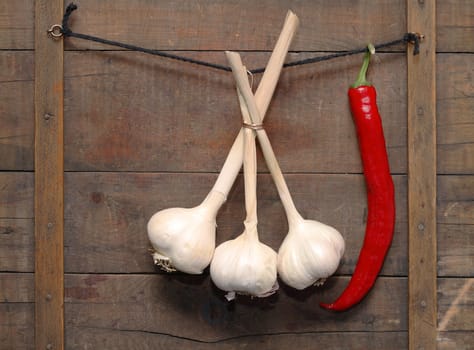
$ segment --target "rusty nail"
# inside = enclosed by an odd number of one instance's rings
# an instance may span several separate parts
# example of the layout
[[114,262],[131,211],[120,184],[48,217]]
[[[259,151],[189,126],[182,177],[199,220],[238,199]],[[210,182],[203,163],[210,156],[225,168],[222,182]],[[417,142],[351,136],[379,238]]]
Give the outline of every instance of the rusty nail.
[[427,304],[425,300],[423,300],[420,302],[420,306],[423,308],[426,308]]
[[423,0],[418,0],[418,2],[420,5],[424,5],[425,1]]
[[51,229],[53,227],[53,223],[49,222],[47,225],[48,229]]
[[424,231],[425,227],[423,223],[419,223],[418,226],[417,225],[419,231]]
[[52,299],[52,295],[48,293],[45,298],[47,302],[48,301],[51,301]]
[[46,345],[46,349],[48,350],[52,350],[53,348],[52,344],[50,343]]
[[45,114],[44,115],[44,120],[48,121],[49,120],[54,117],[53,116],[52,114],[47,113]]
[[418,107],[416,112],[418,116],[422,116],[424,115],[424,111],[423,107],[419,106],[421,107]]

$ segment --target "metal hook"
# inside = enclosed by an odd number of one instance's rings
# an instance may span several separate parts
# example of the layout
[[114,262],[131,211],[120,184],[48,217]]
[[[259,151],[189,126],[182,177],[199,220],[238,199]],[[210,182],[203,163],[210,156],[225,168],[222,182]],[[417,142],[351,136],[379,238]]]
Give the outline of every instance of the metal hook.
[[58,24],[55,24],[51,26],[47,31],[48,36],[53,39],[58,40],[63,36],[63,29],[62,25]]

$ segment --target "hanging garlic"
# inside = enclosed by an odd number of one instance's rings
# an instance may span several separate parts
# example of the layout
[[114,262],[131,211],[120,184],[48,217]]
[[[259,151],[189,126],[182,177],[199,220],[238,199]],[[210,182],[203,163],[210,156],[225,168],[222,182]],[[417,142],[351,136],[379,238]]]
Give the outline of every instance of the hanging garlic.
[[[153,247],[153,261],[164,270],[169,272],[177,270],[198,275],[210,263],[215,246],[216,216],[220,207],[224,202],[241,168],[243,155],[243,131],[241,130],[234,142],[216,182],[205,200],[195,208],[172,208],[163,210],[154,214],[149,221],[147,227],[149,239]],[[268,63],[267,67],[256,92],[256,98],[259,109],[263,117],[267,110],[278,80],[279,75],[287,53],[299,23],[297,16],[293,12],[288,11],[283,28]]]
[[[257,135],[269,169],[272,175],[287,215],[289,227],[289,231],[278,252],[278,272],[282,280],[291,287],[298,289],[303,289],[311,285],[323,283],[325,279],[335,272],[344,253],[345,245],[343,238],[336,229],[316,221],[303,219],[297,210],[291,196],[265,130],[261,128],[257,130]],[[260,124],[262,120],[246,77],[246,73],[242,69],[242,64],[239,54],[232,52],[226,52],[240,91],[245,102],[252,123]]]
[[278,251],[278,272],[281,278],[287,285],[300,290],[305,288],[314,284],[319,285],[323,284],[326,279],[333,274],[337,269],[344,252],[345,243],[342,237],[338,231],[332,227],[313,220],[305,220],[298,214],[289,225],[289,231]]
[[147,225],[148,235],[154,250],[153,255],[154,263],[167,272],[178,270],[184,272],[192,274],[200,274],[208,265],[212,258],[215,246],[216,215],[220,207],[225,200],[225,196],[219,192],[215,191],[211,191],[204,201],[199,206],[192,208],[171,208],[164,210],[158,212],[152,216]]
[[[244,132],[244,168],[246,219],[244,223],[245,231],[235,239],[224,242],[216,248],[210,269],[211,278],[217,287],[228,292],[226,296],[228,300],[234,299],[236,293],[260,297],[265,297],[272,294],[278,289],[276,263],[277,265],[277,254],[273,249],[259,241],[257,229],[256,172],[256,156],[254,131],[245,127]],[[248,119],[243,121],[249,123]]]

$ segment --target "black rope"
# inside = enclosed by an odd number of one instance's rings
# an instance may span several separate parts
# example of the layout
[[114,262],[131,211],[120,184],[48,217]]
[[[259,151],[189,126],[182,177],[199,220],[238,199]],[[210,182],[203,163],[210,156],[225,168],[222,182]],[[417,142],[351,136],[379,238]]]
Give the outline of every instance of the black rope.
[[[61,33],[66,37],[73,37],[81,39],[100,43],[149,54],[199,65],[226,71],[231,71],[230,67],[222,65],[194,59],[165,52],[111,40],[106,39],[90,35],[73,32],[69,26],[69,19],[73,11],[78,8],[76,4],[70,3],[67,7],[63,16]],[[283,67],[289,67],[325,61],[336,58],[367,52],[367,47],[362,48],[349,51],[345,51],[327,55],[314,57],[295,61],[283,64]],[[374,46],[376,50],[404,43],[409,43],[414,44],[413,55],[419,54],[420,35],[415,33],[406,33],[403,38],[379,44]],[[263,73],[266,68],[258,68],[248,71],[253,74]]]

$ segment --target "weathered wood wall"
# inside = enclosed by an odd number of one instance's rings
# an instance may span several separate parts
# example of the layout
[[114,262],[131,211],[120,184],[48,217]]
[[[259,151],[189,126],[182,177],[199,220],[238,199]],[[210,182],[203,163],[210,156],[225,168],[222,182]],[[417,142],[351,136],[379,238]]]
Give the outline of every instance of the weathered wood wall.
[[[369,77],[377,86],[397,195],[396,238],[375,288],[364,302],[345,314],[332,314],[319,309],[318,301],[333,299],[344,287],[355,265],[363,237],[366,205],[356,138],[347,103],[346,88],[353,80],[361,62],[358,56],[284,70],[267,117],[267,129],[297,205],[304,215],[336,226],[345,237],[348,250],[337,275],[322,288],[297,292],[283,286],[277,295],[264,301],[241,300],[229,306],[207,276],[163,275],[152,266],[145,229],[148,218],[157,210],[174,206],[191,206],[199,203],[210,189],[241,123],[232,77],[227,73],[70,39],[66,41],[65,64],[65,332],[67,349],[142,349],[181,348],[210,349],[257,348],[265,349],[314,348],[314,344],[330,349],[402,349],[407,347],[407,146],[407,132],[406,61],[402,46],[379,54],[371,68]],[[381,42],[400,37],[406,30],[406,1],[259,1],[212,1],[80,0],[71,21],[74,30],[224,63],[223,49],[241,50],[248,68],[265,65],[289,6],[302,20],[288,60],[362,46],[368,41]],[[474,45],[473,2],[469,0],[437,1],[438,269],[438,349],[471,349],[474,342],[474,142],[473,103]],[[34,58],[34,1],[3,0],[0,5],[0,210],[0,349],[34,349]],[[259,194],[260,238],[277,250],[288,227],[275,189],[260,156]],[[218,242],[240,234],[244,213],[241,177],[218,216]]]

